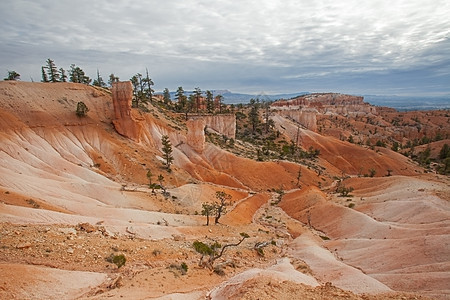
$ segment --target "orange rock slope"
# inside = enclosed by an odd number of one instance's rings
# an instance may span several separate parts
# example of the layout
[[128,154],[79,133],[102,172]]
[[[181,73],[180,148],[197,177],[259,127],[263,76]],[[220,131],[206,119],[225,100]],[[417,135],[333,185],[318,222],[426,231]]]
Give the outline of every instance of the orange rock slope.
[[[445,299],[450,295],[450,231],[449,178],[425,173],[423,169],[399,154],[384,148],[372,150],[305,129],[299,130],[297,124],[280,115],[271,116],[281,134],[294,140],[298,137],[302,147],[320,149],[319,157],[311,164],[298,164],[286,161],[259,162],[233,154],[207,142],[199,149],[197,140],[205,126],[188,126],[176,115],[149,105],[147,114],[128,107],[128,96],[106,90],[74,83],[31,83],[2,81],[0,89],[0,270],[14,273],[0,282],[0,298],[55,299],[105,299],[125,297],[138,298],[165,297],[159,299],[220,299],[229,298],[260,299],[313,297],[319,299],[343,298],[358,299],[413,299],[430,297]],[[217,260],[218,273],[198,267],[200,255],[191,246],[197,239],[207,243],[236,244],[243,231],[251,236],[238,246],[228,248],[223,257]],[[201,203],[216,201],[216,191],[225,191],[233,197],[218,225],[206,226]],[[163,165],[160,138],[167,134],[173,146],[174,162],[170,173]],[[148,170],[154,183],[160,174],[167,194],[149,189]],[[77,117],[75,112],[78,101],[84,102],[90,110],[86,118]],[[118,269],[110,257],[121,252],[127,259],[125,266]],[[335,188],[341,184],[354,189],[347,197],[339,197]],[[361,177],[370,169],[376,170],[375,178]],[[126,105],[114,105],[116,98],[127,99]],[[231,124],[214,118],[210,123]]]

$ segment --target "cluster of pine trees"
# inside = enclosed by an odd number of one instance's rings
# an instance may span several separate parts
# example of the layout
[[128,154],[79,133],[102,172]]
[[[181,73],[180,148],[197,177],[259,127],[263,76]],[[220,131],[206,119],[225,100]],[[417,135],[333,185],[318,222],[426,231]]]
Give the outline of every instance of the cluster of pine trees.
[[[42,78],[42,82],[69,82],[86,84],[89,85],[92,81],[92,85],[102,87],[107,87],[107,84],[105,83],[98,70],[97,71],[97,78],[93,80],[79,67],[72,63],[68,72],[63,68],[58,68],[53,60],[48,58],[45,65],[41,67]],[[119,80],[119,78],[113,74],[110,74],[108,84],[110,86],[112,86],[112,83]]]

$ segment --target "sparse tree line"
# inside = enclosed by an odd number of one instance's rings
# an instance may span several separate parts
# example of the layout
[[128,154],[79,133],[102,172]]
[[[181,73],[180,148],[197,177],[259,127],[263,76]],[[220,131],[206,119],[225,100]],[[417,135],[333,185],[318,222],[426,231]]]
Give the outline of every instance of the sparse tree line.
[[[141,109],[145,111],[147,103],[153,103],[154,97],[158,98],[158,104],[175,112],[186,114],[186,119],[189,113],[230,113],[229,108],[223,104],[223,99],[222,95],[215,95],[210,91],[203,92],[199,87],[195,88],[193,92],[185,92],[181,86],[177,89],[175,97],[175,103],[172,102],[171,95],[169,89],[165,88],[161,94],[155,95],[155,90],[153,89],[154,83],[150,76],[147,67],[144,74],[137,73],[130,78],[133,88],[133,94],[132,107]],[[108,88],[112,87],[113,83],[119,81],[119,77],[112,73],[108,76],[107,83],[102,77],[99,70],[97,69],[96,77],[93,79],[88,76],[82,68],[74,64],[70,65],[69,69],[59,68],[55,63],[55,61],[49,58],[46,61],[45,65],[41,66],[41,82],[47,82],[51,83],[62,82],[69,82],[86,84],[104,88]],[[9,71],[4,80],[20,80],[20,74],[15,71]]]

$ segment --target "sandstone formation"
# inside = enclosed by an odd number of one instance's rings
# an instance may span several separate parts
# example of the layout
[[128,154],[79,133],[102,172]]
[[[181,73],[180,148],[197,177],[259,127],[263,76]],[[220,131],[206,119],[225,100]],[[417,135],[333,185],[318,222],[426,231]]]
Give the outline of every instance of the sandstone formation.
[[236,129],[236,117],[233,113],[229,115],[218,115],[202,116],[202,117],[205,121],[205,125],[209,128],[210,128],[219,133],[228,137],[229,138],[235,139]]
[[200,153],[204,150],[205,142],[205,129],[210,129],[229,138],[235,139],[236,129],[236,119],[235,115],[209,115],[205,116],[199,116],[191,117],[187,122],[188,133],[187,136],[187,143],[195,150]]
[[318,114],[329,115],[340,115],[345,116],[350,115],[354,116],[363,115],[377,115],[376,107],[364,102],[364,97],[333,93],[315,93],[298,97],[294,99],[284,100],[277,101],[271,105],[271,109],[277,110],[280,115],[287,116],[309,129],[313,131],[317,131],[317,122],[316,115]]
[[118,133],[124,136],[137,142],[139,142],[142,130],[142,122],[144,119],[136,112],[131,109],[132,98],[133,94],[133,90],[132,85],[130,81],[124,82],[117,82],[113,83],[112,92],[112,97],[114,108],[114,112],[115,118],[113,121],[114,126]]
[[318,111],[314,108],[302,108],[304,109],[288,110],[281,110],[277,113],[279,114],[294,120],[306,128],[312,131],[317,131],[317,115]]
[[187,144],[193,148],[196,151],[200,153],[203,152],[205,144],[205,136],[204,132],[205,124],[205,120],[201,118],[197,118],[199,119],[189,119],[186,123],[188,129],[187,138]]
[[281,100],[272,104],[272,108],[281,109],[301,109],[307,107],[316,108],[319,113],[326,114],[377,114],[375,107],[369,104],[364,102],[364,98],[361,96],[357,96],[334,93],[314,93],[287,100]]

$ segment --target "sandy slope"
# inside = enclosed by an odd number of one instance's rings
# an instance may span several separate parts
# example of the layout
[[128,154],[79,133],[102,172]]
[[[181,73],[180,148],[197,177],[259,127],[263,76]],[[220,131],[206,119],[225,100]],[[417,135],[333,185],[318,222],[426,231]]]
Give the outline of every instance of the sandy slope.
[[[407,291],[414,291],[432,295],[449,295],[450,269],[449,261],[450,253],[450,214],[449,199],[436,196],[435,191],[448,191],[448,178],[440,178],[439,182],[416,178],[396,176],[375,179],[355,178],[344,181],[346,185],[355,187],[354,197],[344,198],[334,196],[328,199],[318,191],[308,190],[287,196],[281,206],[295,217],[307,223],[309,213],[311,226],[320,231],[332,240],[323,242],[324,246],[330,250],[335,260],[341,260],[344,264],[358,268],[373,279],[383,283],[393,289]],[[310,257],[310,266],[314,270],[314,265],[320,260]],[[346,207],[350,202],[356,204],[354,210]],[[345,289],[345,285],[340,285],[339,280],[332,280],[338,286]],[[305,258],[305,247],[300,247],[303,252],[298,252]],[[361,285],[356,288],[347,287],[357,292]],[[328,271],[322,271],[325,277]],[[291,204],[295,202],[296,208]],[[320,251],[314,251],[315,255]]]
[[6,264],[2,263],[0,266],[0,272],[6,276],[2,276],[2,289],[0,289],[0,298],[6,299],[74,299],[81,296],[94,287],[106,281],[108,275],[100,273],[76,271],[69,271],[52,268],[19,264]]

